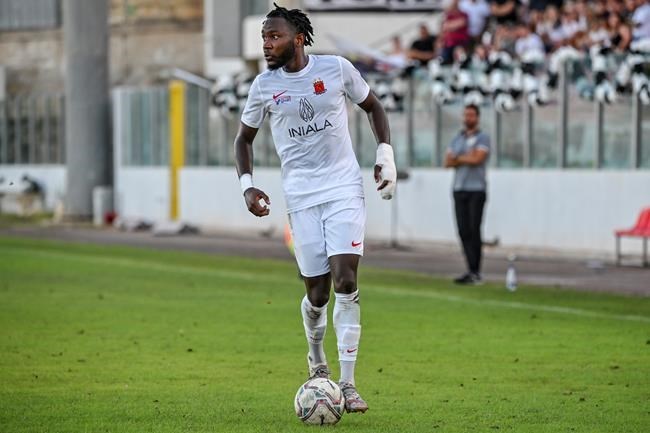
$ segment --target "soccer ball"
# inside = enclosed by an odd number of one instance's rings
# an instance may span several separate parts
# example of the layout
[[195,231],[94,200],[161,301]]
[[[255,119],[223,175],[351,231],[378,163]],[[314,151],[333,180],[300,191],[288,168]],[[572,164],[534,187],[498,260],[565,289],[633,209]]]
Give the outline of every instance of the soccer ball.
[[337,423],[343,415],[345,406],[345,400],[341,390],[335,382],[325,378],[314,378],[306,382],[299,388],[295,397],[294,404],[296,414],[305,424],[320,425],[332,425]]

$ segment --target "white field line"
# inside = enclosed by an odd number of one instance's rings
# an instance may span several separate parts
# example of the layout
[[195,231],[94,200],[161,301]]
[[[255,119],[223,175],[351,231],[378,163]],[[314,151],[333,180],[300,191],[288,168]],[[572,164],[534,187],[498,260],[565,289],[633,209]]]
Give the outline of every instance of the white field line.
[[[393,296],[406,296],[460,303],[482,307],[493,307],[563,314],[591,318],[650,323],[650,317],[635,315],[611,314],[570,307],[538,304],[532,304],[521,302],[484,299],[473,299],[462,296],[450,295],[428,291],[402,289],[398,287],[367,285],[363,289]],[[181,272],[196,275],[238,279],[249,281],[258,280],[260,276],[254,273],[228,270],[224,269],[212,269],[173,264],[162,264],[150,261],[109,257],[100,257],[75,253],[46,251],[30,248],[15,248],[9,254],[15,254],[67,260],[92,264],[118,266],[160,272]],[[296,284],[295,278],[282,276],[266,275],[264,279],[277,283]]]
[[399,296],[410,296],[462,303],[478,306],[489,306],[552,313],[566,314],[592,318],[609,319],[623,321],[633,321],[650,323],[650,317],[635,315],[624,315],[605,313],[570,307],[566,307],[540,304],[530,304],[522,302],[484,299],[473,299],[465,297],[438,293],[395,288],[395,287],[372,286],[372,290],[387,294]]

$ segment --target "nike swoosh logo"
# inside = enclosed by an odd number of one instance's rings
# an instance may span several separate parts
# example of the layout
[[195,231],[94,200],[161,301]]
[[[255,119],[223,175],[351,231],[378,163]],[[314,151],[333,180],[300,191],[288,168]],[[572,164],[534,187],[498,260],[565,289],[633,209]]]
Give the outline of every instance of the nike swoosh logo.
[[353,240],[351,244],[352,246],[353,247],[357,247],[361,245],[363,243],[361,242],[355,243]]
[[281,96],[288,91],[286,90],[282,92],[277,94],[273,94],[273,96],[272,96],[274,100]]
[[356,348],[354,349],[347,349],[346,352],[349,353],[353,353],[357,351],[358,349]]

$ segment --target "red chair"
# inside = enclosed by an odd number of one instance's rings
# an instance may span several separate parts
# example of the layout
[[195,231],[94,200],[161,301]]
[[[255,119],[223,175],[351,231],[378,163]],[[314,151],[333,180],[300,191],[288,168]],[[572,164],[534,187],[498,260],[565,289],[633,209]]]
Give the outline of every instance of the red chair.
[[620,265],[621,258],[620,249],[620,237],[638,237],[643,239],[643,266],[645,267],[649,266],[647,255],[647,241],[650,236],[650,207],[642,210],[635,225],[631,229],[617,230],[615,231],[616,241],[616,264]]

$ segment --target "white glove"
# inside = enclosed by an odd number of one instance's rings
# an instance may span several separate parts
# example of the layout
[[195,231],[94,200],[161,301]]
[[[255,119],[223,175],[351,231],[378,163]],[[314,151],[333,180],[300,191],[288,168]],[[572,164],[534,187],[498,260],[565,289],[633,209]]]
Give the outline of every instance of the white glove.
[[389,200],[393,197],[396,185],[397,172],[394,160],[394,153],[391,145],[384,143],[380,143],[377,148],[376,159],[376,165],[381,167],[379,175],[380,179],[378,183],[381,185],[384,181],[388,182],[386,186],[379,191],[382,199]]

